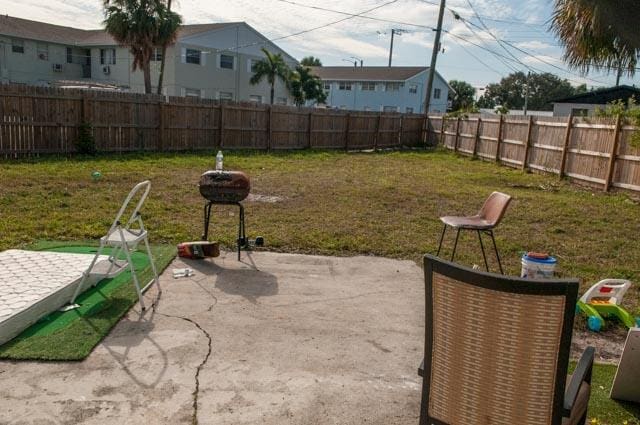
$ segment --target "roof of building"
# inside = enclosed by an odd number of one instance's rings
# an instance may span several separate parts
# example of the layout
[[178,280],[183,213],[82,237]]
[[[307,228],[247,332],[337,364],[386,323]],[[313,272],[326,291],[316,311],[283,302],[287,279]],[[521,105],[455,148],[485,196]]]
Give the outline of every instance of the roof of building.
[[352,80],[363,81],[404,81],[428,69],[427,67],[404,67],[366,66],[362,67],[344,66],[323,66],[319,67],[311,67],[314,73],[319,76],[321,80],[343,80],[348,81]]
[[[111,36],[103,29],[86,30],[34,21],[5,15],[0,15],[0,34],[6,35],[12,37],[70,45],[88,46],[111,45],[117,44]],[[215,30],[232,25],[237,25],[238,21],[231,23],[219,23],[187,25],[181,25],[178,34],[178,39],[188,37],[200,33]]]
[[552,101],[555,103],[566,103],[589,104],[599,104],[603,105],[619,99],[626,100],[633,96],[640,98],[640,89],[626,85],[622,85],[614,87],[600,89]]

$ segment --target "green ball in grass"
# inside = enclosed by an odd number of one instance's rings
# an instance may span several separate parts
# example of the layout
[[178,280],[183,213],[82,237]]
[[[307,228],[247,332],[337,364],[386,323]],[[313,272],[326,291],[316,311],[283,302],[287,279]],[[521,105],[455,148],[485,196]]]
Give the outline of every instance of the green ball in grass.
[[101,179],[102,175],[99,171],[94,171],[91,175],[93,180],[96,181],[100,179]]

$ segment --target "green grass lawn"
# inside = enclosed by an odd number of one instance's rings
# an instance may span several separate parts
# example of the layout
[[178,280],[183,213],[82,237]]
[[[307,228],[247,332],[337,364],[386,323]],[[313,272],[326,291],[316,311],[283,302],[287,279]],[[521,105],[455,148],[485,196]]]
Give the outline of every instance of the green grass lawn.
[[[531,174],[485,162],[460,157],[445,151],[427,152],[350,153],[313,151],[277,153],[232,152],[225,152],[225,168],[245,170],[252,179],[252,193],[280,197],[280,202],[246,202],[248,235],[264,235],[267,250],[334,255],[378,255],[419,261],[424,252],[435,252],[441,230],[440,215],[475,213],[490,192],[497,190],[511,194],[514,199],[496,235],[507,274],[519,274],[521,253],[526,250],[547,251],[558,257],[560,275],[582,278],[584,289],[604,277],[630,278],[637,283],[627,295],[625,305],[636,315],[640,315],[640,244],[635,243],[640,231],[640,206],[635,198],[625,193],[608,194],[575,186],[551,176]],[[47,159],[0,162],[0,249],[23,247],[38,239],[82,240],[99,238],[110,224],[120,203],[134,184],[145,179],[152,180],[152,192],[142,213],[153,243],[171,243],[199,239],[202,232],[202,208],[204,203],[196,185],[202,172],[213,167],[215,152],[201,153],[104,156],[93,159]],[[211,237],[230,247],[235,239],[237,213],[232,209],[217,210],[211,228]],[[462,234],[456,260],[466,264],[483,264],[475,234]],[[612,425],[632,418],[625,409],[594,401],[600,398],[595,396],[592,404],[614,412],[609,418],[596,407],[593,415]],[[624,329],[613,325],[605,334],[619,340],[624,337]],[[95,170],[102,172],[103,178],[93,182],[91,174]],[[452,246],[453,236],[450,232],[445,255]],[[493,271],[498,265],[492,260]]]

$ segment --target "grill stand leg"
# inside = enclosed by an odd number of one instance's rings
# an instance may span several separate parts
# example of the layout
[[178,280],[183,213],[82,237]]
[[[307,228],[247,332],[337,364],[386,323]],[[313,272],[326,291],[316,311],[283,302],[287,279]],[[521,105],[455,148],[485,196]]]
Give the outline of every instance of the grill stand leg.
[[245,232],[245,227],[244,208],[242,204],[238,202],[237,204],[239,208],[239,221],[237,246],[238,258],[239,262],[241,258],[241,249],[244,245],[246,247],[248,243]]
[[211,209],[213,204],[210,202],[204,205],[204,232],[201,240],[208,241],[208,235],[210,220]]
[[445,223],[444,225],[440,239],[438,248],[436,256],[439,256],[441,249],[447,226]]

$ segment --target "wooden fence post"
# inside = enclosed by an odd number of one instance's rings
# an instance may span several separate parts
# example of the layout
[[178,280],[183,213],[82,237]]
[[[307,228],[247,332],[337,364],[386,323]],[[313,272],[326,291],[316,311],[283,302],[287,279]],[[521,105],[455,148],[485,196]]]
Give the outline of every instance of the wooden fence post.
[[443,114],[441,117],[440,142],[440,144],[446,147],[445,142],[444,144],[444,139],[445,121],[446,123],[445,117]]
[[459,137],[459,132],[461,119],[458,115],[456,122],[456,127],[454,143],[454,152],[457,152]]
[[270,151],[272,146],[273,128],[273,105],[269,105],[268,108],[268,121],[267,126],[268,130],[267,145],[267,150]]
[[499,119],[497,136],[497,140],[495,157],[495,161],[498,162],[500,161],[500,149],[502,134],[502,130],[504,118],[504,115],[500,114]]
[[532,129],[532,126],[533,118],[530,114],[528,122],[527,134],[524,147],[524,153],[522,166],[522,170],[525,170],[527,166],[527,162],[530,145],[530,141]]
[[162,152],[164,148],[164,140],[165,134],[164,136],[165,131],[164,124],[164,102],[160,101],[158,104],[159,107],[158,112],[158,139],[157,151]]
[[479,140],[479,132],[481,120],[481,117],[478,117],[477,120],[476,124],[474,142],[473,146],[472,157],[476,157],[477,155],[477,148]]
[[604,187],[604,191],[609,191],[612,181],[615,165],[617,153],[617,150],[619,143],[621,124],[621,117],[619,113],[616,118],[616,122],[614,132],[614,137],[609,159],[608,164],[607,173]]
[[570,137],[573,120],[573,113],[571,113],[568,118],[566,131],[563,144],[561,160],[559,170],[559,178],[562,178],[564,174],[564,167],[565,169],[568,147],[570,141]]
[[381,119],[382,114],[380,113],[379,112],[376,123],[376,128],[374,136],[374,146],[373,148],[375,152],[377,149],[379,135]]
[[312,147],[312,125],[313,111],[311,111],[309,112],[308,121],[308,148],[311,149]]
[[425,114],[425,118],[422,125],[421,138],[420,136],[421,141],[424,146],[427,146],[428,142],[429,134],[429,119],[428,114]]
[[350,113],[347,112],[346,115],[345,134],[345,150],[348,150],[349,129],[350,119]]
[[222,148],[224,143],[223,144],[224,134],[224,102],[223,100],[220,104],[220,108],[219,129],[219,147]]

